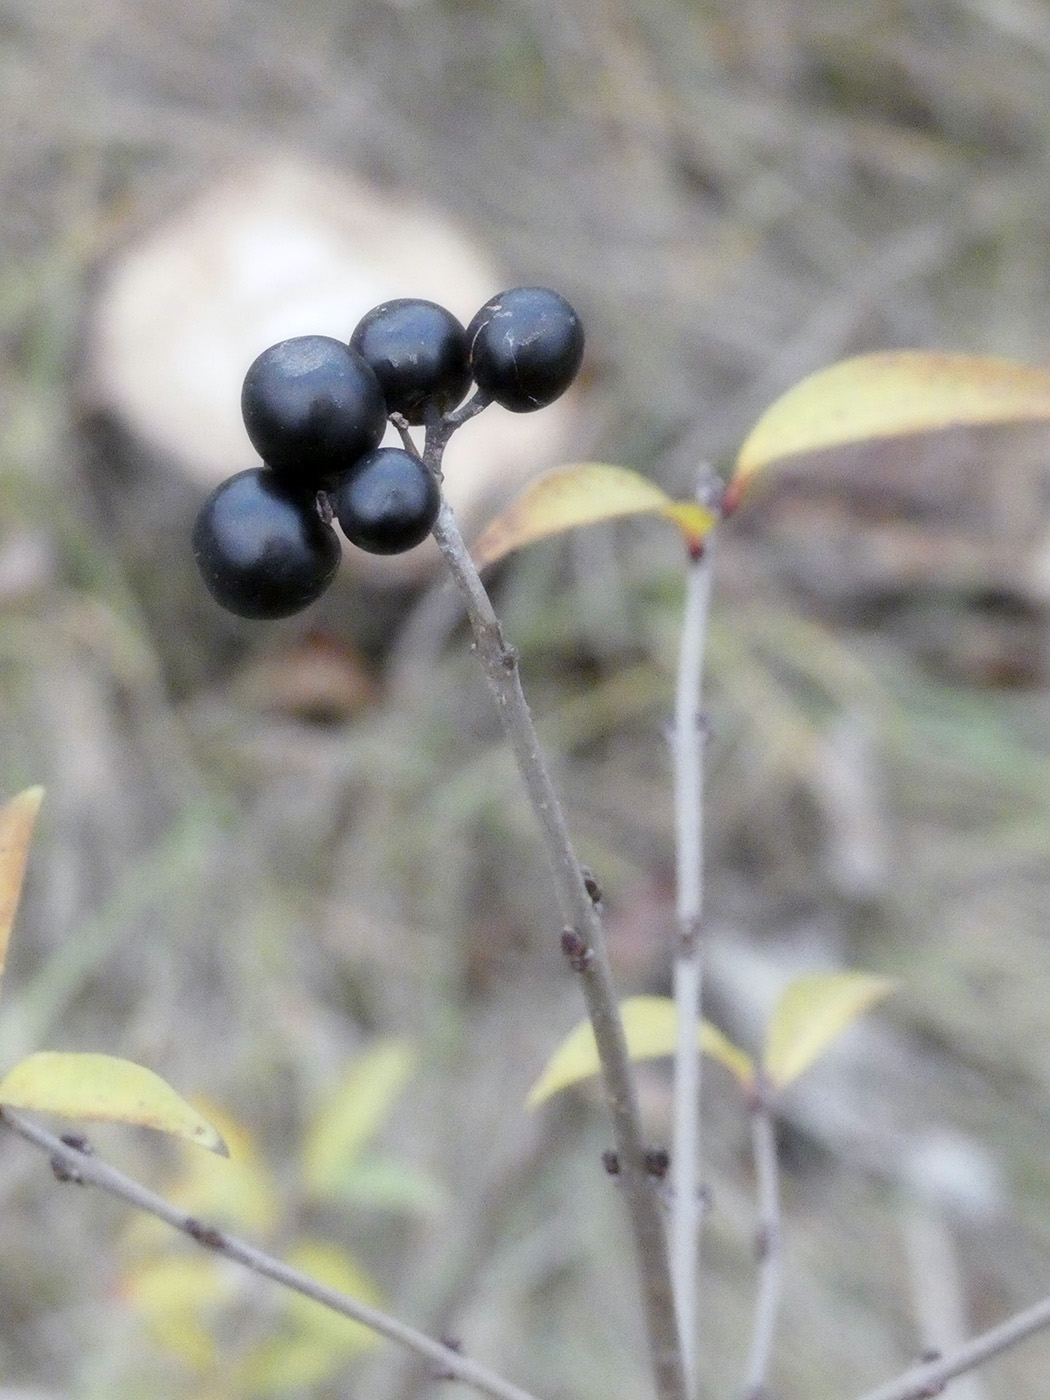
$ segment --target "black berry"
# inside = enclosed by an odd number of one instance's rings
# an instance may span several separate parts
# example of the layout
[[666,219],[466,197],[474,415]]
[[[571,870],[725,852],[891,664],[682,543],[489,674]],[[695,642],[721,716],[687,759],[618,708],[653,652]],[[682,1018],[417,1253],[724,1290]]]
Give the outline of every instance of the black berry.
[[218,603],[237,616],[256,619],[274,619],[295,614],[319,597],[333,579],[342,554],[337,532],[320,517],[315,492],[296,488],[265,467],[246,470],[224,481],[211,493],[200,510],[192,536],[193,551],[205,585]]
[[451,313],[429,300],[401,299],[383,303],[366,314],[354,331],[349,344],[372,368],[381,385],[388,412],[402,414],[411,425],[425,422],[429,408],[442,415],[456,406],[464,397],[471,382],[465,329]]
[[304,486],[319,487],[347,469],[358,458],[379,444],[385,430],[387,411],[378,379],[360,355],[341,342],[327,336],[309,335],[284,340],[262,352],[249,368],[242,389],[242,413],[249,438],[267,465]]
[[571,305],[559,293],[540,287],[513,288],[491,299],[477,312],[467,329],[472,374],[478,389],[512,412],[528,412],[547,406],[568,389],[581,364],[585,339],[580,319]]
[[418,458],[401,448],[381,448],[365,456],[341,482],[331,498],[340,526],[349,541],[366,551],[378,554],[394,554],[404,552],[422,542],[432,529],[440,507],[440,490],[436,478]]

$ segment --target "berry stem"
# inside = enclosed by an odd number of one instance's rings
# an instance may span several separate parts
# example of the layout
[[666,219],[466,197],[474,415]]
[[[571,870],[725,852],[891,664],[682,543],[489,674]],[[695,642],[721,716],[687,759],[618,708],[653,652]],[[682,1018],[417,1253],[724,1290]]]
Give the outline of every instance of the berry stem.
[[457,429],[484,410],[492,401],[490,396],[479,391],[457,409],[433,421],[427,421],[423,460],[440,479],[441,475],[441,463],[444,451],[450,437]]
[[687,1400],[665,1233],[658,1197],[646,1172],[646,1146],[641,1129],[635,1083],[598,911],[571,841],[563,811],[552,783],[520,682],[517,653],[507,642],[486,591],[464,543],[451,509],[443,502],[433,534],[465,602],[476,643],[476,649],[525,788],[542,833],[554,879],[562,919],[582,950],[574,965],[580,977],[600,1059],[603,1082],[612,1117],[619,1173],[630,1217],[640,1270],[645,1316],[659,1400]]
[[390,413],[389,421],[398,433],[405,451],[418,458],[422,459],[418,448],[411,434],[410,425],[405,417],[399,413]]

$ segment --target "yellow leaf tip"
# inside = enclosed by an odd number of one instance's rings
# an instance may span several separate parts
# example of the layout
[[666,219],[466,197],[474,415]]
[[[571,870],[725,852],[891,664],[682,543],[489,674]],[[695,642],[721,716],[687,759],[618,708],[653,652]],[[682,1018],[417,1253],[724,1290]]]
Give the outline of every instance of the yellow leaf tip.
[[230,1150],[225,1140],[218,1132],[213,1129],[210,1135],[203,1136],[201,1145],[221,1157],[229,1159],[231,1155]]

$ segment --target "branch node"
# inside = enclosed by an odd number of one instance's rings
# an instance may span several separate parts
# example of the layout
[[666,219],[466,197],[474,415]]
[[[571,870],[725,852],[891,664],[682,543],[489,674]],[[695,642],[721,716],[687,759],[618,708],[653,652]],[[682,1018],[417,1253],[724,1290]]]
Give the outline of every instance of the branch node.
[[226,1243],[224,1235],[217,1228],[205,1224],[192,1217],[187,1217],[184,1222],[183,1228],[185,1232],[198,1243],[207,1249],[220,1250],[225,1248]]
[[86,1156],[90,1156],[94,1155],[94,1149],[86,1137],[82,1135],[72,1133],[61,1136],[60,1141],[66,1146]]
[[662,1180],[666,1178],[670,1167],[670,1154],[665,1148],[651,1148],[646,1150],[644,1157],[644,1166],[647,1175],[656,1180]]
[[618,1153],[612,1149],[608,1149],[602,1153],[602,1161],[603,1167],[606,1173],[611,1176],[615,1176],[619,1174],[620,1170],[620,1162]]
[[64,1158],[56,1154],[50,1158],[50,1167],[56,1180],[62,1183],[69,1183],[83,1186],[84,1181],[80,1172]]
[[758,1263],[763,1263],[775,1252],[779,1245],[778,1232],[772,1225],[763,1225],[756,1231],[755,1242],[755,1256]]
[[566,927],[561,936],[561,946],[572,970],[577,973],[581,974],[586,972],[594,961],[594,951],[577,930],[571,927]]
[[[947,1385],[947,1381],[936,1381],[930,1383],[917,1393],[917,1400],[933,1400],[944,1393]],[[938,1347],[928,1347],[919,1355],[919,1363],[924,1364],[931,1364],[943,1360],[943,1353]]]
[[581,866],[581,873],[587,893],[596,909],[601,909],[603,896],[598,882],[592,870],[586,866]]
[[[453,1336],[442,1335],[439,1339],[441,1345],[458,1356],[463,1354],[463,1344],[461,1339]],[[450,1381],[459,1379],[457,1373],[449,1368],[436,1368],[432,1373],[432,1381]]]
[[695,956],[702,932],[702,919],[700,915],[693,915],[683,920],[679,925],[677,936],[678,948],[678,956],[682,958],[691,958]]

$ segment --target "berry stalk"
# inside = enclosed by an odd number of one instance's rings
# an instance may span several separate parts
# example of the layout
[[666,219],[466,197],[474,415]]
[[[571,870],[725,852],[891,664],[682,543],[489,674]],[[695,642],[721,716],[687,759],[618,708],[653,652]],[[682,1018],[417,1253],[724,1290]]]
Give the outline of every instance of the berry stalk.
[[620,1178],[628,1208],[640,1270],[644,1310],[659,1400],[686,1400],[687,1396],[664,1226],[659,1202],[646,1169],[646,1148],[641,1129],[636,1090],[598,911],[573,847],[561,805],[553,786],[521,685],[516,651],[509,645],[447,502],[442,504],[433,534],[465,602],[479,657],[531,805],[543,834],[562,916],[572,948],[572,966],[579,973],[600,1059],[603,1083],[612,1115]]

